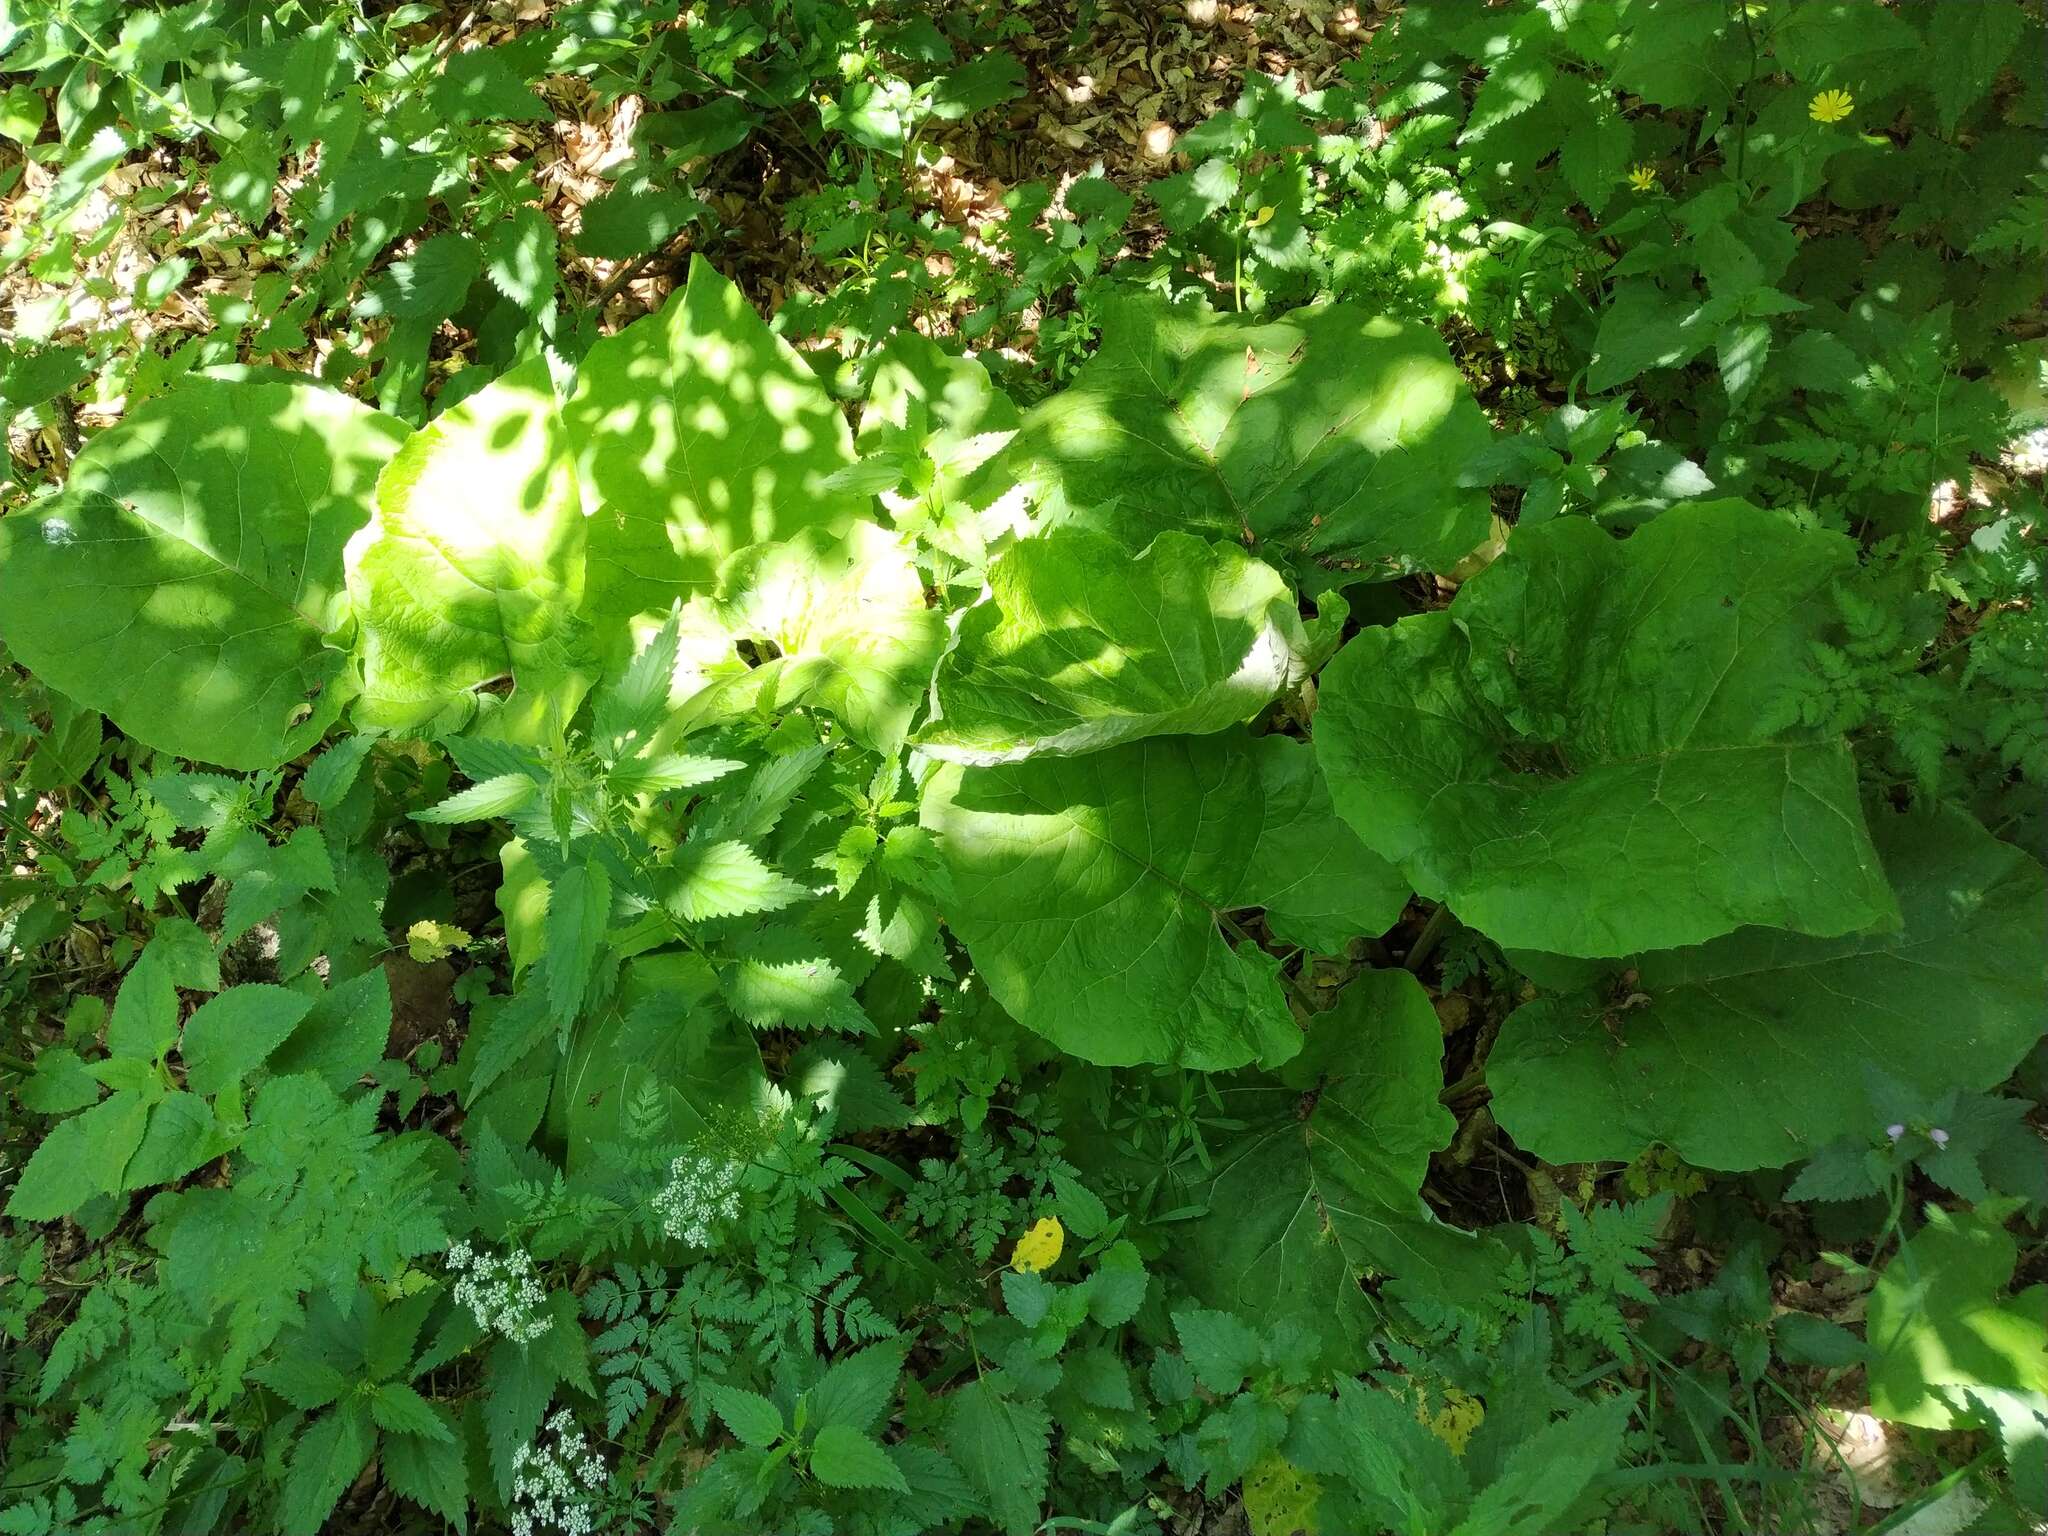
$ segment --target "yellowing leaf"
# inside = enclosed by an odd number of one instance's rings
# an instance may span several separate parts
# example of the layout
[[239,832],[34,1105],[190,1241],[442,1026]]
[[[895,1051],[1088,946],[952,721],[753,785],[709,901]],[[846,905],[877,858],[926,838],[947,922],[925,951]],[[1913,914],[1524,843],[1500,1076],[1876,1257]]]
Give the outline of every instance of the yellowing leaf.
[[1276,1452],[1255,1463],[1245,1474],[1242,1481],[1243,1506],[1252,1536],[1319,1536],[1316,1508],[1324,1487],[1313,1475],[1300,1471]]
[[471,936],[461,927],[432,920],[421,920],[411,925],[407,932],[407,951],[412,960],[422,963],[430,963],[444,958],[454,950],[464,948],[472,942]]
[[1265,205],[1260,207],[1250,221],[1248,227],[1255,228],[1261,227],[1273,218],[1276,210],[1272,205]]
[[1058,1259],[1063,1249],[1064,1230],[1057,1218],[1045,1217],[1035,1222],[1016,1243],[1010,1262],[1011,1268],[1020,1273],[1038,1273],[1052,1266]]
[[1441,1389],[1442,1406],[1432,1411],[1430,1404],[1437,1394],[1417,1384],[1414,1388],[1417,1422],[1450,1447],[1454,1454],[1462,1455],[1472,1435],[1485,1416],[1484,1406],[1477,1398],[1454,1386],[1446,1386]]

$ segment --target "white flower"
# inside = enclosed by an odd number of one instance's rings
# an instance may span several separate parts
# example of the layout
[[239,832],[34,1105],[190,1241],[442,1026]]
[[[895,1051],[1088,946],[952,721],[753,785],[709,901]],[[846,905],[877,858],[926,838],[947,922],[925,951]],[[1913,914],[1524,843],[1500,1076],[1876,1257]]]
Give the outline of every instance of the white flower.
[[552,1530],[563,1536],[591,1536],[596,1512],[594,1494],[602,1487],[608,1475],[601,1457],[589,1446],[568,1409],[559,1409],[549,1416],[533,1443],[514,1452],[513,1525],[514,1536],[537,1536]]
[[711,1247],[719,1227],[738,1218],[741,1210],[739,1188],[744,1166],[739,1160],[705,1154],[688,1154],[671,1161],[668,1184],[654,1197],[653,1205],[666,1236],[697,1247]]
[[457,1304],[467,1308],[481,1329],[498,1332],[518,1343],[529,1343],[549,1332],[554,1318],[546,1309],[546,1293],[536,1274],[531,1257],[523,1249],[511,1249],[502,1257],[474,1250],[465,1242],[452,1246],[445,1260],[459,1276],[452,1293]]

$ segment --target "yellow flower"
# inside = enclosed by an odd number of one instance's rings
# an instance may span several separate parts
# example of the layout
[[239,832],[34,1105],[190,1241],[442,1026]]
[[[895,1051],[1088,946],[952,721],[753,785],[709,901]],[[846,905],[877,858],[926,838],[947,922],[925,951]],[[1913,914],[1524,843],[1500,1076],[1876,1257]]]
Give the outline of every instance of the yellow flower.
[[1637,192],[1648,192],[1656,190],[1659,186],[1659,179],[1654,167],[1647,163],[1640,163],[1632,167],[1628,175],[1628,185]]
[[1847,118],[1852,112],[1854,105],[1853,97],[1847,91],[1839,89],[1828,89],[1815,94],[1809,103],[1809,115],[1812,120],[1825,124],[1837,123]]
[[1044,1217],[1033,1224],[1016,1242],[1009,1266],[1018,1273],[1037,1273],[1051,1267],[1058,1259],[1063,1248],[1064,1230],[1057,1218]]

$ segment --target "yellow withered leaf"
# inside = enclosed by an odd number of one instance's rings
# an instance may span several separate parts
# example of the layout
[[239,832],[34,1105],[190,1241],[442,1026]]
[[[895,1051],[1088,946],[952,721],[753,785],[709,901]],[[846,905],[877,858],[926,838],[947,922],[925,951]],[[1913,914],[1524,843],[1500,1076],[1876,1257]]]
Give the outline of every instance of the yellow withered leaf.
[[454,950],[464,948],[472,942],[471,936],[461,927],[432,920],[421,920],[412,924],[407,932],[407,948],[410,958],[423,964],[442,959]]
[[1016,1242],[1010,1262],[1011,1269],[1021,1273],[1038,1273],[1052,1266],[1058,1259],[1063,1249],[1064,1229],[1056,1218],[1048,1216],[1037,1220]]

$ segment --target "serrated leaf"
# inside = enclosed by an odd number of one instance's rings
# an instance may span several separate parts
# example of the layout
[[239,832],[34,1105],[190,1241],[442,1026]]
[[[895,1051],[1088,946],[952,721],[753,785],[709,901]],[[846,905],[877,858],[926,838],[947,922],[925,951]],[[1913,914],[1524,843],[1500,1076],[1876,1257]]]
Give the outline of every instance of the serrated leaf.
[[319,995],[299,1026],[270,1057],[270,1070],[280,1076],[304,1072],[316,1074],[339,1092],[374,1070],[382,1058],[392,1030],[391,982],[382,966],[373,968]]
[[426,964],[442,959],[454,951],[468,947],[473,942],[471,934],[460,927],[431,919],[422,919],[409,926],[406,934],[407,954],[415,962]]
[[616,765],[607,777],[609,786],[620,795],[659,794],[682,788],[691,788],[713,781],[748,766],[741,760],[712,758],[683,754],[663,754],[655,757],[633,759]]
[[719,976],[720,991],[737,1016],[758,1027],[794,1026],[871,1033],[873,1028],[853,999],[852,991],[838,967],[804,935],[794,930],[772,928],[749,943],[750,952],[725,968]]
[[945,1441],[948,1452],[984,1500],[996,1523],[1009,1536],[1028,1536],[1037,1528],[1049,1476],[1048,1438],[1051,1432],[1051,1417],[1042,1403],[1015,1400],[1003,1394],[999,1381],[985,1377],[948,1396]]
[[610,878],[602,866],[593,861],[573,865],[553,884],[547,918],[545,976],[551,1013],[557,1026],[565,1029],[580,1010],[610,915],[612,894]]
[[557,277],[557,237],[552,221],[539,208],[524,206],[514,210],[507,220],[493,228],[483,244],[483,264],[486,277],[499,292],[528,314],[538,314],[555,292]]
[[484,47],[454,52],[447,57],[441,74],[427,87],[427,99],[438,119],[461,124],[500,121],[544,121],[552,115],[549,106],[527,85],[524,66],[513,61],[511,49]]
[[192,1093],[209,1096],[247,1075],[290,1035],[313,1006],[313,997],[269,984],[245,984],[225,990],[201,1005],[185,1022],[179,1048],[185,1066],[187,1087]]
[[160,1059],[176,1039],[178,1024],[178,997],[169,968],[159,953],[147,947],[121,982],[107,1023],[106,1046],[111,1055],[149,1061]]
[[114,1192],[144,1135],[149,1108],[139,1092],[129,1089],[118,1092],[55,1126],[37,1145],[7,1202],[6,1214],[20,1221],[51,1221],[70,1214],[96,1194]]
[[488,1356],[490,1391],[484,1395],[482,1412],[492,1471],[501,1498],[510,1500],[515,1479],[514,1458],[520,1448],[531,1444],[545,1416],[560,1376],[553,1354],[502,1339],[493,1345]]
[[782,1435],[783,1421],[780,1411],[773,1402],[759,1394],[725,1385],[710,1388],[712,1405],[719,1418],[742,1444],[757,1448],[764,1448],[774,1443]]
[[670,688],[678,660],[680,608],[672,610],[662,625],[638,650],[622,672],[598,692],[593,708],[592,730],[595,736],[615,753],[645,743],[666,717]]
[[559,1032],[551,1012],[545,967],[492,1016],[481,1035],[464,1102],[474,1104],[499,1077],[516,1065],[545,1040]]
[[172,1183],[233,1148],[235,1137],[220,1126],[212,1109],[201,1098],[190,1092],[171,1092],[152,1107],[143,1139],[125,1168],[121,1182],[124,1190],[140,1190]]
[[1137,1315],[1150,1284],[1148,1273],[1134,1246],[1127,1241],[1120,1241],[1111,1247],[1086,1283],[1088,1314],[1093,1322],[1107,1328],[1121,1327]]
[[810,892],[766,865],[746,843],[735,841],[687,843],[677,851],[662,873],[661,891],[664,905],[685,921],[693,922],[778,910],[806,897]]
[[611,261],[626,261],[660,249],[681,229],[710,210],[685,187],[659,185],[638,174],[606,190],[583,208],[575,246],[585,255]]
[[352,1400],[313,1421],[294,1446],[278,1510],[279,1528],[289,1536],[317,1536],[341,1497],[370,1460],[376,1436],[367,1411],[359,1401]]
[[411,819],[425,823],[446,825],[504,817],[524,808],[536,798],[539,786],[526,773],[505,773],[483,781],[440,802],[426,810],[411,812]]
[[377,740],[375,734],[353,733],[329,744],[308,766],[300,781],[300,788],[305,798],[324,811],[333,812],[353,787]]
[[1619,1394],[1579,1407],[1565,1417],[1549,1423],[1509,1451],[1498,1478],[1480,1490],[1463,1520],[1452,1531],[1451,1536],[1483,1536],[1518,1527],[1536,1530],[1553,1529],[1594,1478],[1616,1465],[1635,1405],[1633,1394]]
[[464,232],[451,231],[423,240],[411,255],[395,261],[369,283],[364,296],[355,309],[361,319],[387,316],[401,320],[438,321],[455,313],[481,270],[482,254],[474,239]]
[[878,1443],[846,1424],[828,1424],[819,1429],[811,1447],[810,1470],[819,1481],[829,1487],[862,1489],[885,1488],[907,1495],[911,1490],[903,1475]]
[[872,1430],[890,1407],[906,1355],[906,1345],[892,1342],[874,1345],[834,1362],[809,1392],[812,1422],[820,1426],[843,1425],[860,1431]]
[[396,1493],[461,1529],[465,1521],[469,1500],[468,1476],[461,1440],[451,1432],[444,1438],[395,1435],[385,1438],[380,1448],[380,1467],[385,1480]]
[[384,1430],[431,1440],[453,1440],[453,1434],[433,1405],[410,1386],[396,1382],[385,1382],[375,1387],[368,1397],[372,1419]]
[[1257,1334],[1233,1313],[1195,1308],[1179,1308],[1173,1314],[1174,1329],[1183,1353],[1202,1385],[1221,1396],[1234,1393],[1259,1362],[1261,1347]]
[[295,1353],[257,1367],[249,1376],[296,1408],[310,1413],[336,1401],[350,1385],[349,1378],[330,1363]]

